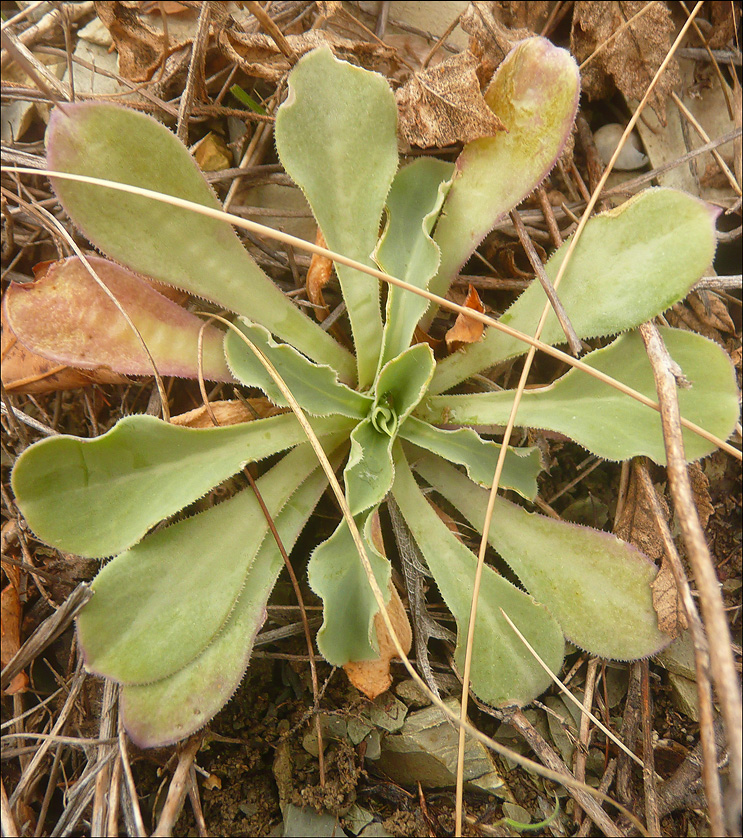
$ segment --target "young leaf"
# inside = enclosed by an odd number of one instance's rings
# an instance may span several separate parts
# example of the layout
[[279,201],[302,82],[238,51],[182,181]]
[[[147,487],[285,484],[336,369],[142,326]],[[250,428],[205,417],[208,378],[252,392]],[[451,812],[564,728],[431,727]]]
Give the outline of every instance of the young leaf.
[[[418,158],[397,173],[387,198],[387,224],[375,252],[375,259],[382,270],[419,288],[426,289],[439,264],[439,251],[429,234],[439,214],[454,168],[452,164],[432,158]],[[388,292],[381,365],[395,358],[409,346],[416,326],[429,303],[424,298],[390,284]]]
[[[92,440],[64,435],[41,440],[22,452],[12,473],[12,488],[30,527],[43,541],[66,551],[97,559],[124,551],[140,540],[150,527],[177,512],[249,463],[306,441],[306,435],[294,415],[283,415],[229,427],[194,429],[178,427],[146,415],[127,416],[105,434]],[[314,431],[322,435],[350,427],[350,419],[336,417],[313,420]]]
[[[551,684],[549,678],[502,616],[500,608],[508,615],[553,672],[559,671],[564,655],[564,640],[558,624],[545,608],[485,565],[483,570],[476,623],[471,680],[473,690],[482,700],[495,706],[528,704]],[[457,644],[455,657],[459,666],[463,666],[476,559],[475,555],[454,536],[425,499],[400,451],[396,445],[394,497],[447,605],[455,617],[457,624]]]
[[[498,496],[488,538],[490,543],[508,563],[534,597],[548,607],[569,640],[594,655],[605,658],[628,660],[655,654],[672,639],[659,629],[650,586],[657,573],[654,564],[637,549],[611,534],[530,513]],[[415,468],[436,490],[448,500],[481,532],[489,495],[447,463],[426,455],[416,462]]]
[[[208,647],[194,660],[175,674],[151,684],[123,686],[122,695],[122,717],[128,734],[139,747],[164,746],[190,735],[209,721],[226,703],[239,685],[251,656],[255,637],[265,618],[267,601],[284,563],[273,538],[268,534],[248,571],[243,589],[235,606],[222,630]],[[321,469],[317,470],[301,485],[275,519],[276,528],[286,550],[290,551],[327,485],[327,481]]]
[[[574,369],[549,386],[524,391],[518,411],[517,423],[524,426],[562,432],[605,460],[621,460],[644,454],[660,464],[665,464],[665,449],[659,413],[578,370]],[[723,439],[728,437],[738,420],[738,398],[734,372],[727,354],[711,340],[687,331],[664,328],[660,331],[672,357],[678,363],[691,386],[678,388],[678,399],[682,416]],[[512,390],[469,395],[432,397],[419,406],[417,414],[428,421],[478,425],[506,423],[513,403]],[[657,396],[652,370],[640,335],[631,331],[604,348],[593,352],[583,359],[588,365],[613,377],[654,400]],[[717,446],[685,428],[683,432],[686,457],[690,462],[713,452]]]
[[[507,128],[493,137],[484,137],[468,143],[456,162],[456,172],[433,238],[441,250],[441,264],[428,289],[444,297],[456,274],[488,232],[545,178],[556,162],[570,134],[578,105],[580,78],[576,63],[567,51],[556,47],[544,38],[530,38],[516,45],[502,62],[485,94],[485,101]],[[431,310],[422,324],[427,325],[432,317]]]
[[344,475],[349,505],[353,515],[379,504],[390,489],[394,475],[392,455],[392,444],[400,425],[404,422],[421,399],[432,376],[435,364],[432,351],[428,344],[416,344],[386,364],[379,374],[375,387],[375,400],[368,418],[356,427],[351,436],[352,447]]
[[[32,283],[12,283],[2,301],[8,324],[18,339],[30,350],[43,357],[78,368],[93,369],[104,366],[125,375],[152,375],[153,369],[140,341],[115,304],[92,277],[78,257],[71,257],[53,264],[42,278]],[[99,277],[125,310],[141,334],[161,375],[196,378],[198,374],[198,337],[203,321],[159,293],[148,283],[118,265],[96,256],[87,256],[88,260]],[[209,380],[232,381],[222,350],[223,334],[213,326],[205,326],[203,333],[203,377]]]
[[[301,58],[289,76],[289,96],[277,113],[275,131],[277,150],[287,172],[305,193],[329,248],[373,267],[370,255],[376,244],[384,203],[398,164],[395,98],[386,80],[380,76],[336,59],[329,48],[320,48]],[[378,280],[337,263],[336,268],[349,314],[357,355],[359,388],[364,389],[371,385],[377,369],[381,346],[382,330]]]
[[[455,430],[442,430],[411,416],[400,429],[400,437],[439,456],[448,461],[465,466],[471,479],[483,486],[491,487],[501,444],[483,439],[469,427]],[[537,448],[510,448],[506,456],[500,483],[502,488],[515,490],[528,500],[534,500],[537,494],[537,476],[542,470],[540,454]]]
[[[639,193],[621,206],[589,219],[557,291],[578,337],[582,339],[621,332],[635,327],[657,315],[683,298],[712,262],[716,245],[715,220],[719,211],[687,194],[674,190],[657,188]],[[526,352],[527,345],[492,328],[487,330],[483,340],[445,359],[439,364],[430,390],[431,394],[445,391],[472,375],[502,360]],[[499,322],[533,335],[547,299],[539,283],[533,283],[503,316]],[[564,333],[552,311],[546,321],[541,340],[555,345],[564,342]],[[569,245],[567,240],[545,265],[547,276],[554,281]]]
[[[242,318],[236,325],[266,356],[280,372],[283,379],[301,407],[311,415],[326,416],[333,413],[352,418],[360,419],[367,416],[373,400],[338,382],[337,374],[329,367],[313,363],[288,344],[275,342],[265,328]],[[224,339],[224,353],[230,368],[242,384],[261,388],[276,405],[287,406],[285,398],[269,373],[250,348],[230,329]]]
[[[379,656],[374,627],[374,619],[379,610],[347,524],[343,519],[331,537],[314,550],[308,566],[308,577],[311,588],[323,601],[324,622],[317,635],[318,648],[327,661],[336,666],[342,666],[349,662],[375,659]],[[381,590],[387,593],[391,569],[389,561],[376,550],[371,537],[370,522],[372,512],[357,521],[376,580]]]
[[[343,378],[353,379],[352,357],[327,334],[301,312],[259,268],[245,250],[229,224],[147,198],[112,191],[96,186],[52,178],[52,185],[66,212],[89,240],[105,254],[137,272],[211,300],[231,310],[253,318],[321,363],[331,364]],[[46,138],[48,164],[52,170],[102,178],[149,189],[221,210],[219,202],[188,151],[166,127],[146,115],[109,103],[68,103],[52,112]]]
[[[246,490],[226,501],[154,533],[106,565],[93,582],[94,596],[78,617],[78,632],[88,670],[123,683],[147,683],[172,675],[197,657],[223,627],[243,588],[248,571],[265,537],[271,538],[264,513],[253,492]],[[312,447],[305,443],[288,454],[257,483],[270,514],[277,515],[297,488],[318,465]]]

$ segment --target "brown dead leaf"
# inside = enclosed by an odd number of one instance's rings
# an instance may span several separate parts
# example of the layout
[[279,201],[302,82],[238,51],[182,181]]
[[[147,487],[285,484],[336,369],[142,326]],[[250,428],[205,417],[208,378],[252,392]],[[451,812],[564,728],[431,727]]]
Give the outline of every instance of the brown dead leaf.
[[687,628],[688,624],[679,593],[671,568],[669,560],[664,557],[658,574],[651,584],[653,605],[658,617],[658,628],[672,638],[680,636]]
[[399,119],[398,128],[400,136],[409,144],[424,148],[441,147],[460,142],[466,143],[481,137],[491,136],[506,128],[486,103],[482,95],[476,71],[478,60],[471,52],[466,51],[445,60],[434,67],[415,74],[405,85],[396,92]]
[[[217,39],[219,48],[228,61],[237,63],[241,70],[252,77],[263,79],[272,83],[278,83],[291,69],[290,63],[269,36],[259,33],[246,33],[234,23],[220,29]],[[318,47],[329,46],[338,58],[386,75],[396,63],[395,51],[382,44],[348,40],[331,32],[314,29],[298,35],[287,35],[286,40],[297,58]]]
[[670,325],[696,332],[724,346],[723,333],[730,334],[735,334],[736,329],[725,303],[721,298],[712,292],[701,290],[689,295],[686,300],[675,305],[666,316]]
[[[4,569],[8,578],[9,582],[0,594],[0,661],[3,668],[8,664],[21,647],[21,632],[22,610],[18,589],[20,574],[18,569],[6,563]],[[23,671],[17,674],[4,692],[8,695],[24,692],[28,689],[29,681],[27,674]]]
[[[373,660],[350,662],[343,667],[352,684],[371,700],[390,688],[392,681],[390,666],[391,659],[399,657],[380,612],[373,618],[378,641],[379,657]],[[386,607],[393,627],[405,654],[409,652],[412,645],[412,630],[402,602],[391,580],[389,584],[390,598]],[[381,555],[386,555],[378,510],[373,515],[371,522],[371,539],[374,546]]]
[[[166,47],[164,35],[141,20],[136,11],[122,2],[96,0],[95,4],[96,14],[109,31],[119,56],[119,72],[125,78],[134,82],[142,82],[150,80],[154,73],[160,66],[165,56]],[[175,52],[192,41],[193,37],[174,41],[171,35],[167,45],[167,55]]]
[[[630,477],[625,502],[620,515],[616,520],[613,530],[614,534],[638,548],[657,564],[664,556],[665,550],[650,504],[646,497],[633,465]],[[657,496],[666,522],[670,525],[671,515],[670,510],[662,492],[658,491]]]
[[711,0],[704,5],[708,11],[711,27],[711,31],[708,37],[708,45],[713,49],[724,48],[734,36],[743,11],[740,4],[732,3],[727,0]]
[[690,479],[693,497],[697,510],[702,528],[706,528],[710,518],[714,513],[715,510],[711,498],[709,490],[710,481],[697,461],[688,465],[688,471]]
[[[460,313],[453,326],[447,331],[445,338],[448,349],[452,352],[464,345],[477,342],[481,339],[484,327],[482,323]],[[484,307],[474,286],[469,284],[468,293],[463,305],[484,314]]]
[[[495,70],[512,47],[518,42],[534,35],[534,31],[530,28],[523,27],[521,22],[517,22],[503,3],[491,2],[471,2],[460,19],[460,27],[470,35],[469,49],[478,61],[477,73],[481,88],[485,87],[490,80]],[[525,4],[519,2],[518,6],[542,6],[540,2]]]
[[[219,426],[232,425],[250,421],[256,418],[264,418],[285,412],[285,410],[274,405],[265,397],[246,399],[248,406],[237,400],[226,400],[210,402],[210,406]],[[192,428],[210,428],[215,426],[205,405],[201,406],[185,413],[171,417],[171,424]]]
[[[627,98],[641,100],[654,75],[670,49],[674,33],[674,25],[670,11],[661,3],[652,3],[652,9],[627,26],[582,69],[582,90],[590,100],[610,97],[615,85]],[[619,2],[590,2],[579,0],[575,5],[571,38],[571,50],[580,64],[620,29],[635,14],[648,4],[639,0],[623,0]],[[673,58],[649,98],[649,105],[654,110],[662,124],[666,125],[666,100],[670,93],[680,82],[678,64]]]
[[[388,690],[392,682],[390,667],[391,660],[398,657],[397,652],[381,616],[377,614],[374,620],[380,654],[378,659],[365,661],[350,662],[343,667],[351,683],[369,699],[373,699]],[[402,602],[395,588],[390,581],[390,599],[387,605],[387,610],[396,633],[404,651],[408,653],[412,645],[412,630]]]
[[[635,546],[656,563],[661,562],[661,568],[655,579],[651,584],[653,604],[658,616],[658,623],[660,630],[674,637],[678,636],[687,626],[681,600],[652,510],[633,465],[623,509],[615,524],[613,532],[619,537]],[[670,525],[671,513],[662,492],[658,491],[657,496],[665,521]]]
[[2,382],[9,393],[38,395],[87,386],[94,383],[102,384],[125,383],[128,379],[105,368],[94,370],[79,370],[42,357],[33,353],[19,342],[7,324],[3,310],[2,315],[2,336],[0,340],[0,350]]
[[[332,259],[313,253],[306,279],[306,288],[309,301],[316,307],[312,310],[319,322],[324,321],[331,312],[325,302],[322,291],[331,279],[333,266]],[[320,247],[326,248],[327,244],[319,227],[316,236],[315,244]]]

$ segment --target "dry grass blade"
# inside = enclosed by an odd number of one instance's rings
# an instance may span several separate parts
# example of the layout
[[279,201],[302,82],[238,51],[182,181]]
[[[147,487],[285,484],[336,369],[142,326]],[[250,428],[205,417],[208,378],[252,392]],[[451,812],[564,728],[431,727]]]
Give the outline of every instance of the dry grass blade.
[[[150,190],[106,180],[41,169],[11,166],[2,169],[18,173],[39,174],[90,184],[149,198],[181,208],[187,209],[209,217],[227,221],[234,226],[269,237],[302,250],[325,257],[416,294],[441,307],[477,320],[525,343],[585,373],[647,406],[659,412],[659,405],[642,394],[562,351],[531,336],[514,329],[476,310],[462,306],[405,282],[382,271],[372,268],[340,254],[296,237],[234,215]],[[682,417],[680,422],[684,427],[701,436],[740,461],[743,455],[738,449]]]
[[208,315],[218,320],[234,332],[252,351],[271,376],[302,426],[326,476],[351,533],[361,562],[380,611],[380,615],[390,636],[398,656],[410,675],[437,708],[449,719],[487,747],[544,777],[609,803],[625,815],[639,830],[643,836],[647,834],[642,825],[633,814],[612,798],[557,770],[552,770],[541,765],[496,742],[466,721],[462,721],[429,687],[415,669],[404,650],[389,614],[382,592],[377,582],[364,548],[362,539],[349,508],[343,491],[322,446],[293,395],[271,362],[233,323],[217,315]]
[[[463,722],[466,717],[478,600],[487,544],[487,535],[489,531],[502,472],[505,462],[505,456],[512,434],[519,406],[537,348],[532,344],[527,354],[504,434],[487,505],[478,555],[478,560],[473,587],[463,674],[461,717]],[[699,0],[654,76],[636,110],[624,131],[616,148],[590,198],[553,283],[553,289],[557,291],[579,241],[607,180],[619,156],[653,91],[698,12],[703,4],[703,0]],[[461,837],[462,825],[463,776],[465,743],[463,729],[460,728],[456,794],[456,835]],[[539,339],[552,306],[549,299],[544,308],[534,335],[535,339]]]
[[574,704],[623,751],[634,761],[642,767],[643,762],[611,731],[591,712],[589,708],[576,698],[570,690],[556,677],[505,612],[501,609],[503,616],[533,657],[547,673],[553,682],[568,699]]

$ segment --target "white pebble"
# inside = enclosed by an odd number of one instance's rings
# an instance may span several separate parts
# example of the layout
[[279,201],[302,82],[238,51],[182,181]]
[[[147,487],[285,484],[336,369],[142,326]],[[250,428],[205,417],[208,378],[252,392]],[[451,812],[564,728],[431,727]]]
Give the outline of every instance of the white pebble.
[[[640,140],[636,133],[632,131],[623,147],[614,165],[614,169],[625,171],[640,169],[648,163],[648,158],[642,151]],[[625,129],[621,124],[612,123],[599,128],[594,134],[594,141],[600,157],[604,165],[608,164],[618,145],[620,139]]]

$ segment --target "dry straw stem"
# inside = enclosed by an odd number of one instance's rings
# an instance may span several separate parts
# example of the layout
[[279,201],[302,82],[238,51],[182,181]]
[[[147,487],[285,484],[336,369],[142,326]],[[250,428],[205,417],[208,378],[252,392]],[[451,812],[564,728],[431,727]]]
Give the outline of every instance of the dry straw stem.
[[675,378],[670,367],[668,354],[656,326],[645,323],[640,329],[652,366],[661,405],[661,415],[666,452],[669,483],[699,594],[707,635],[712,641],[709,646],[710,667],[720,706],[725,728],[730,765],[728,790],[725,810],[727,830],[734,835],[740,822],[743,787],[743,724],[739,679],[735,666],[729,629],[715,568],[699,519],[694,501],[685,458],[680,422]]
[[[487,545],[487,535],[490,529],[497,493],[508,447],[515,423],[517,412],[535,354],[536,346],[532,344],[527,354],[506,427],[489,497],[483,527],[473,588],[464,665],[461,710],[462,722],[466,719],[472,657],[479,592]],[[703,0],[699,0],[654,76],[636,110],[625,129],[611,158],[584,211],[553,284],[553,289],[557,291],[571,259],[573,253],[620,153],[639,118],[652,92],[703,4]],[[464,763],[465,741],[463,729],[460,727],[456,795],[456,835],[461,837],[462,827],[463,771]],[[549,299],[544,308],[535,332],[535,340],[539,338],[551,309]]]
[[[486,315],[409,284],[380,270],[375,269],[323,247],[241,217],[175,197],[165,195],[149,190],[107,180],[42,169],[14,166],[5,166],[3,171],[47,176],[90,184],[149,198],[210,217],[226,221],[235,226],[273,239],[311,253],[326,257],[388,283],[421,296],[438,306],[474,319],[487,326],[491,326],[597,379],[641,403],[659,412],[659,404],[620,382],[564,352],[531,336],[503,324]],[[711,442],[719,448],[739,460],[743,460],[741,451],[697,425],[682,417],[681,424],[686,428]]]

